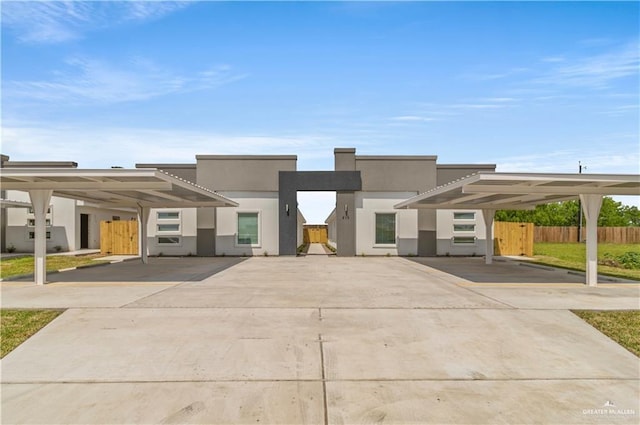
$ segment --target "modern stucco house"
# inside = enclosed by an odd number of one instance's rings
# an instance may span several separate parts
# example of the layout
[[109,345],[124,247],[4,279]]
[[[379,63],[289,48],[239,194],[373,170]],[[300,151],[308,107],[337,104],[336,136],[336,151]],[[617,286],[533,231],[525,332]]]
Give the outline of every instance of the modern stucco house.
[[[495,164],[437,164],[437,156],[358,156],[354,148],[335,148],[334,153],[334,171],[298,171],[296,155],[196,155],[194,163],[136,163],[138,169],[155,168],[220,194],[238,203],[238,207],[214,208],[164,208],[151,210],[147,228],[147,245],[149,255],[241,256],[246,255],[294,255],[302,240],[302,226],[305,221],[297,206],[297,191],[336,191],[335,207],[328,219],[329,241],[341,256],[368,255],[484,255],[484,222],[480,211],[460,210],[397,210],[394,205],[441,185],[480,171],[494,172]],[[52,197],[48,247],[60,246],[64,250],[99,247],[99,220],[135,219],[136,211],[103,209],[74,200]],[[6,241],[20,251],[29,251],[33,244],[29,237],[29,208],[5,208],[3,234]],[[11,163],[6,157],[4,167],[77,167],[73,162]],[[27,192],[9,191],[2,198],[28,202]]]
[[353,148],[338,148],[334,151],[335,167],[333,172],[297,171],[297,157],[293,155],[197,155],[195,164],[136,164],[137,168],[158,168],[221,194],[239,203],[238,208],[156,210],[151,215],[148,230],[149,254],[248,255],[291,255],[302,241],[301,229],[304,221],[297,209],[296,190],[336,191],[336,207],[328,218],[330,244],[338,248],[338,255],[484,255],[484,222],[479,211],[460,210],[395,210],[395,204],[441,185],[479,171],[495,171],[495,164],[437,164],[437,156],[358,156]]

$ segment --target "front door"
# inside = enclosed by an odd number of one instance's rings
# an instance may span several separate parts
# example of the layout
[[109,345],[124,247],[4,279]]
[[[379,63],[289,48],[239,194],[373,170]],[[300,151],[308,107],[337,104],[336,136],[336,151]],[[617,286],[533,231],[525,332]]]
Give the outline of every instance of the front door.
[[80,214],[80,249],[89,249],[89,214]]

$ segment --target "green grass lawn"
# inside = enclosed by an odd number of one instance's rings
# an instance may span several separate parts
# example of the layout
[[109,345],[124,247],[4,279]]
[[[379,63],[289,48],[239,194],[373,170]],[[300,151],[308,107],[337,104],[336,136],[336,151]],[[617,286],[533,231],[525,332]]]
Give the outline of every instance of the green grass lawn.
[[[585,271],[586,256],[586,245],[583,243],[534,243],[534,256],[538,263],[561,267],[581,271]],[[602,243],[598,245],[598,260],[603,262],[607,259],[607,255],[616,257],[627,252],[640,252],[640,244],[614,244]],[[619,277],[631,279],[640,280],[640,269],[628,269],[601,264],[598,268],[598,273]]]
[[63,312],[60,310],[0,310],[0,358],[5,356],[19,345],[37,332]]
[[[27,257],[13,258],[0,260],[0,277],[5,278],[34,273],[34,260],[32,256]],[[47,271],[52,271],[91,264],[105,263],[105,261],[94,261],[93,259],[102,256],[99,254],[94,255],[78,256],[47,256]]]
[[573,312],[592,326],[618,343],[640,358],[640,310],[624,311],[584,311],[581,310]]

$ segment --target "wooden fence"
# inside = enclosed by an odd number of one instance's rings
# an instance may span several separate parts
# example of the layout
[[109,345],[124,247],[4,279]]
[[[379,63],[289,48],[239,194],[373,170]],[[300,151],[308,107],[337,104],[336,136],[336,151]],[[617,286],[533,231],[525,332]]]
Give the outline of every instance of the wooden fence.
[[303,225],[303,231],[304,243],[322,243],[324,244],[328,242],[328,231],[326,225]]
[[499,222],[494,222],[494,254],[497,255],[533,256],[534,228],[533,223]]
[[102,255],[138,255],[138,222],[134,220],[128,221],[100,221],[100,247]]
[[[534,242],[554,242],[559,243],[578,242],[578,230],[577,226],[568,226],[564,227],[556,226],[536,226],[534,230]],[[598,227],[598,242],[603,243],[610,243],[625,244],[640,243],[640,227]],[[586,230],[583,226],[582,231],[582,241],[586,240]]]

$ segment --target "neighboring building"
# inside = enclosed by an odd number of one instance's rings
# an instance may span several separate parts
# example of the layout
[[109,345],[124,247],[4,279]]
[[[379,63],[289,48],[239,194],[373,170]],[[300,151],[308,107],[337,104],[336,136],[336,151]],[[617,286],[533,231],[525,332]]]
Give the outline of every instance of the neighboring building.
[[[51,252],[60,251],[73,251],[85,248],[92,249],[100,249],[100,221],[107,220],[127,220],[136,219],[137,215],[135,211],[106,209],[91,205],[81,201],[52,196],[46,219],[47,229],[47,251]],[[19,201],[9,203],[0,210],[1,217],[0,236],[2,243],[2,253],[9,249],[19,252],[34,252],[34,231],[35,219],[32,210],[27,203],[30,203],[29,193],[22,191],[7,190],[2,192],[1,199],[11,201]],[[9,157],[2,155],[1,168],[76,168],[78,163],[67,161],[57,161],[21,162],[9,161]]]

